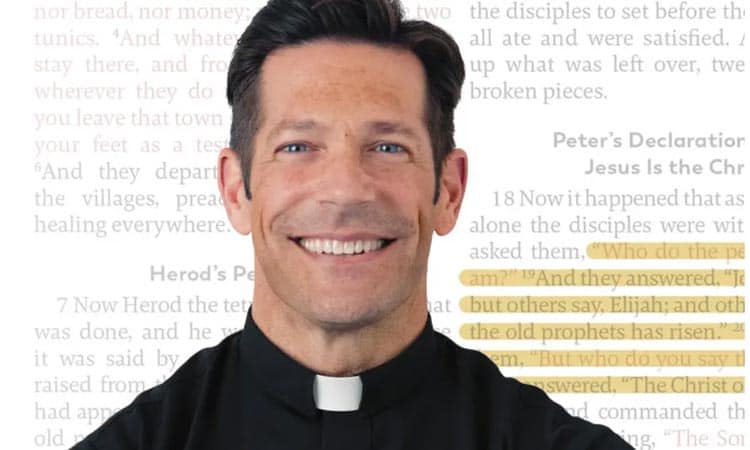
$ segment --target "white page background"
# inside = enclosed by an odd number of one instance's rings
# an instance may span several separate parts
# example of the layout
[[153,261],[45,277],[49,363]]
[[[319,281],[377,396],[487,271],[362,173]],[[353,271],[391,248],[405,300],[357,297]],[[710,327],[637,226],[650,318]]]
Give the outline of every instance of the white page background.
[[[3,318],[4,348],[8,357],[4,372],[4,423],[11,424],[11,448],[67,448],[97,427],[114,409],[125,407],[137,393],[163,379],[199,349],[217,344],[228,330],[243,326],[245,312],[222,312],[223,301],[250,301],[253,283],[245,277],[233,279],[234,270],[252,270],[252,241],[232,231],[205,233],[115,233],[111,227],[116,220],[180,220],[185,214],[193,220],[227,222],[221,205],[175,209],[178,194],[218,194],[215,180],[193,180],[183,184],[155,179],[155,171],[162,163],[172,167],[212,167],[221,144],[228,139],[230,114],[224,95],[226,71],[201,72],[201,59],[229,63],[231,46],[178,46],[173,36],[196,29],[204,33],[241,33],[260,2],[153,2],[137,1],[75,2],[77,6],[126,7],[133,19],[74,19],[74,2],[40,1],[7,7],[4,47],[15,62],[4,70],[9,163],[3,168],[6,214],[3,226],[7,304]],[[433,312],[433,324],[463,346],[480,349],[592,350],[747,349],[747,340],[557,340],[476,341],[459,338],[460,325],[473,322],[747,322],[747,314],[605,314],[592,318],[590,314],[472,314],[459,311],[458,301],[466,295],[612,295],[612,287],[466,287],[457,278],[463,269],[618,268],[698,268],[745,269],[745,260],[534,260],[529,253],[532,245],[577,247],[583,254],[589,242],[617,240],[608,234],[566,232],[563,225],[578,213],[600,219],[621,219],[627,214],[655,225],[651,233],[620,235],[619,241],[746,242],[746,233],[717,233],[711,220],[747,217],[747,207],[633,207],[626,212],[609,212],[604,208],[516,207],[493,206],[493,192],[531,190],[547,194],[588,189],[601,193],[652,193],[690,190],[747,195],[748,175],[584,175],[590,157],[605,163],[645,164],[648,158],[665,163],[677,159],[707,166],[715,157],[747,166],[747,144],[735,149],[553,148],[553,133],[626,136],[631,131],[659,137],[671,132],[684,136],[748,136],[748,74],[712,72],[711,58],[748,61],[747,47],[739,45],[747,28],[746,1],[733,2],[745,15],[740,21],[721,18],[723,2],[691,1],[690,6],[716,6],[720,18],[713,20],[562,20],[555,26],[547,20],[478,20],[470,16],[472,2],[406,2],[410,17],[426,16],[449,32],[460,45],[468,74],[456,116],[456,143],[469,153],[469,184],[458,224],[450,235],[433,239],[428,280],[430,302],[450,306],[452,312]],[[688,429],[699,448],[740,448],[750,442],[745,420],[729,418],[729,408],[749,404],[747,394],[549,394],[557,402],[625,436],[638,449],[674,449],[684,447]],[[142,127],[128,121],[122,126],[36,125],[36,114],[71,113],[78,108],[88,113],[131,113],[139,108],[158,114],[218,114],[222,125]],[[747,376],[747,367],[500,367],[505,376]],[[592,48],[584,38],[588,32],[630,32],[638,39],[641,34],[694,28],[713,35],[721,27],[729,45],[721,47]],[[559,100],[546,105],[539,100],[471,99],[470,84],[499,87],[505,81],[523,86],[600,86],[607,98],[595,100]],[[691,404],[717,408],[717,420],[631,420],[606,414],[647,405],[686,407]],[[182,7],[246,7],[241,20],[139,20],[139,10]],[[659,58],[696,60],[701,73],[656,73],[646,64],[644,73],[611,73],[610,60],[614,54],[629,56],[637,52],[646,62]],[[36,86],[64,86],[123,86],[127,94],[121,101],[40,99]],[[118,207],[86,208],[80,197],[101,187],[116,193],[154,195],[160,206],[127,212]],[[536,40],[541,33],[567,33],[574,26],[578,33],[578,47],[504,47],[498,44],[502,32],[528,32]],[[745,295],[745,287],[622,287],[615,292],[620,295]],[[36,218],[60,220],[73,216],[106,222],[107,237],[77,232],[40,232]],[[123,296],[174,303],[180,295],[181,313],[122,314]],[[509,246],[521,241],[525,255],[519,260],[472,260],[469,248],[490,244]],[[193,273],[227,271],[226,281],[162,281],[150,279],[151,266]],[[481,215],[494,220],[522,220],[522,234],[470,234],[470,224]],[[139,73],[87,73],[84,63],[91,55],[112,60],[133,60]],[[504,60],[523,57],[556,59],[554,73],[510,73]],[[34,33],[94,36],[99,46],[35,46]],[[91,393],[36,393],[37,380],[91,380]],[[669,234],[659,230],[659,219],[705,220],[705,233]],[[178,89],[173,102],[135,98],[135,86],[143,82]],[[107,164],[141,169],[135,182],[99,179],[98,167]],[[568,73],[561,62],[566,58],[602,59],[603,72],[590,74]],[[81,332],[86,326],[126,330],[132,340],[82,339]],[[115,302],[118,313],[75,312],[76,298]],[[144,354],[144,367],[106,367],[107,354]],[[72,167],[81,162],[82,179],[41,179],[45,167]],[[37,152],[37,141],[80,141],[78,153]],[[563,223],[562,233],[531,233],[529,221],[538,215]],[[114,33],[159,34],[159,45],[127,46]],[[92,142],[97,135],[104,139],[126,141],[127,153],[95,153]],[[35,70],[34,60],[73,60],[69,74]],[[151,60],[180,60],[185,55],[186,72],[153,73]],[[140,335],[144,327],[167,329],[175,326],[179,338],[144,341]],[[470,36],[481,28],[493,28],[495,46],[469,46]],[[653,13],[654,2],[612,2],[570,1],[571,6],[586,7],[647,5]],[[188,300],[217,300],[220,311],[187,313]],[[62,367],[60,354],[92,355],[92,366]],[[497,69],[486,77],[469,71],[470,60],[493,60]],[[49,411],[69,404],[72,419],[40,418],[39,406]],[[65,195],[65,206],[39,206],[35,194]],[[39,329],[69,328],[70,339],[41,339]],[[54,7],[66,9],[67,19],[34,19],[35,13],[52,12]],[[188,339],[190,325],[211,329],[209,339]],[[188,90],[197,83],[211,91],[206,99],[190,98]],[[144,140],[160,142],[161,151],[145,153],[138,150]],[[115,382],[124,392],[102,392],[102,379]],[[157,352],[176,358],[165,366],[156,365]],[[482,6],[506,8],[511,2],[482,1]],[[196,138],[219,143],[195,150]],[[76,419],[78,408],[100,416]],[[177,140],[185,146],[179,153],[171,150]],[[39,362],[40,353],[47,353],[47,366]]]

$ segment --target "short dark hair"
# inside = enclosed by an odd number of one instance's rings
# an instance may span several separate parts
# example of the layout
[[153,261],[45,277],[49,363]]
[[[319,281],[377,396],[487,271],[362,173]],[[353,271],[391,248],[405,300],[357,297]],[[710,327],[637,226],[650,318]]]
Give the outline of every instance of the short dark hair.
[[277,48],[323,39],[330,39],[342,42],[363,42],[409,50],[420,59],[426,74],[426,93],[425,118],[432,148],[435,171],[435,189],[433,203],[437,202],[439,194],[439,182],[445,157],[454,147],[454,110],[460,98],[461,89],[465,76],[464,64],[458,46],[451,36],[440,28],[426,21],[403,19],[403,8],[399,0],[270,0],[254,17],[236,44],[228,71],[227,86],[227,99],[232,108],[230,147],[239,154],[246,198],[250,199],[250,166],[252,158],[252,140],[260,125],[260,69],[266,57]]

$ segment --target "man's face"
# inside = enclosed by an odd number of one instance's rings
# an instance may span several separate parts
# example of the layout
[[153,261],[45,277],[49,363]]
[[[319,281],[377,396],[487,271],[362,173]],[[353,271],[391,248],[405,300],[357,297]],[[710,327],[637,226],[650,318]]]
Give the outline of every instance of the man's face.
[[[318,41],[298,46],[281,48],[271,53],[262,64],[260,94],[263,119],[253,141],[250,187],[252,201],[237,194],[235,208],[229,200],[228,212],[235,228],[242,233],[251,232],[255,251],[256,274],[255,295],[276,299],[313,323],[328,329],[349,329],[367,325],[418,299],[424,300],[427,260],[433,230],[443,235],[453,227],[457,215],[456,194],[442,190],[438,205],[431,204],[434,192],[434,168],[429,136],[423,117],[426,91],[423,67],[416,56],[406,51],[379,47],[371,44]],[[456,171],[448,169],[447,178]]]

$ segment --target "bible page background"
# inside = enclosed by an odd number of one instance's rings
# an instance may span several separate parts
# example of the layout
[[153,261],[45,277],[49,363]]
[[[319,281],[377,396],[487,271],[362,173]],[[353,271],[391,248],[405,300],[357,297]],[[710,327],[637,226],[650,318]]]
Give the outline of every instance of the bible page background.
[[[461,48],[467,74],[456,116],[456,143],[469,154],[468,187],[458,224],[451,234],[433,239],[428,277],[429,301],[434,327],[465,347],[482,350],[496,359],[503,373],[541,386],[572,413],[609,426],[638,449],[741,448],[748,445],[747,420],[744,259],[748,150],[747,1],[623,1],[405,1],[409,17],[429,20],[449,31]],[[251,1],[37,1],[7,7],[4,47],[12,62],[4,73],[9,164],[3,167],[6,215],[3,225],[6,308],[3,316],[5,420],[11,427],[11,448],[69,448],[141,392],[170,376],[189,356],[242,327],[252,294],[253,255],[250,237],[240,237],[227,222],[212,173],[218,150],[227,143],[231,116],[225,97],[226,70],[234,43],[262,3]],[[627,285],[637,274],[650,275],[646,285]],[[135,305],[155,305],[156,312],[128,312]],[[76,98],[70,88],[89,88],[90,98]],[[621,279],[594,277],[609,268]],[[640,203],[654,193],[663,204]],[[690,270],[703,275],[682,283]]]

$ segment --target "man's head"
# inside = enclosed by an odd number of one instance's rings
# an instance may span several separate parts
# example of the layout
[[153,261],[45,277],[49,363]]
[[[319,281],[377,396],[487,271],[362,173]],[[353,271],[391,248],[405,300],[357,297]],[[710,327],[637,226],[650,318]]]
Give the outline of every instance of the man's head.
[[426,264],[433,231],[444,235],[455,226],[466,182],[466,154],[453,146],[453,114],[464,76],[463,64],[455,42],[445,33],[425,22],[402,22],[399,3],[384,0],[338,1],[273,0],[257,14],[239,41],[228,74],[228,96],[233,108],[231,149],[223,149],[219,159],[219,185],[232,226],[242,234],[252,233],[256,265],[255,296],[275,301],[329,330],[358,328],[374,322],[425,297]]
[[250,189],[251,163],[253,152],[253,138],[263,120],[263,112],[260,99],[261,67],[266,57],[275,50],[317,40],[330,39],[342,42],[363,41],[377,46],[408,49],[419,59],[425,69],[427,94],[425,98],[424,119],[429,132],[435,166],[435,202],[439,193],[437,186],[444,157],[454,148],[454,111],[460,98],[461,89],[465,76],[464,66],[459,49],[454,40],[441,29],[425,21],[403,20],[403,12],[399,0],[271,0],[255,16],[237,43],[228,73],[227,97],[233,111],[229,146],[241,156],[245,194],[250,199],[252,194]]

